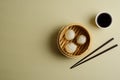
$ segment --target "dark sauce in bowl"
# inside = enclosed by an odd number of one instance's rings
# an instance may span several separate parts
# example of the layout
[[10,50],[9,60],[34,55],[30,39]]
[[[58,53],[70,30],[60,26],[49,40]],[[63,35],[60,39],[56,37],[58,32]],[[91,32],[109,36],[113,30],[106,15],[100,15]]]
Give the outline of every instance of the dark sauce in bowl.
[[97,21],[97,22],[99,26],[104,28],[109,27],[112,22],[112,19],[110,14],[106,13],[102,13],[98,16]]

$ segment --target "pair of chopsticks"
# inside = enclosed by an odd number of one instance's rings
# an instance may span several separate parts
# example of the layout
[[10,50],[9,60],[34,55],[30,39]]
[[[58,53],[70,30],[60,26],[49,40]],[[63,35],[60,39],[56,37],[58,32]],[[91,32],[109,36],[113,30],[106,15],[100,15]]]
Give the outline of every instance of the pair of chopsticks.
[[[86,58],[88,57],[103,47],[109,43],[113,40],[115,39],[113,38],[110,39],[101,45],[93,51],[79,61],[69,68],[71,69],[80,65],[98,56],[114,48],[118,46],[118,44],[116,44],[104,50],[93,56],[87,59]],[[86,60],[85,61],[85,59],[86,59]]]

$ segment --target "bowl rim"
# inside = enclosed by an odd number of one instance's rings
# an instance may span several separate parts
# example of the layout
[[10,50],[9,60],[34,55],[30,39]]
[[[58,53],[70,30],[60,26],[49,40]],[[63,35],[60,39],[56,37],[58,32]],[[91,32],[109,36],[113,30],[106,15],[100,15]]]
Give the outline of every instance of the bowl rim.
[[[102,29],[106,29],[110,28],[113,22],[113,19],[111,13],[110,13],[107,11],[100,11],[102,12],[98,12],[95,18],[95,24],[96,24],[98,28]],[[111,22],[109,26],[104,28],[105,27],[102,27],[97,23],[97,19],[101,13],[102,15],[104,13],[108,14],[111,18]]]

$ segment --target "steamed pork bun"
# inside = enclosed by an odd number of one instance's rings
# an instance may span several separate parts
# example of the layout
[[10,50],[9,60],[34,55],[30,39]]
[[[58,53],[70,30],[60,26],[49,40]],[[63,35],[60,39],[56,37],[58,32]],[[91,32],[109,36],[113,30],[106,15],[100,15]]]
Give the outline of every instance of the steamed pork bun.
[[68,40],[71,40],[75,38],[75,32],[74,31],[70,29],[71,30],[67,30],[65,34],[65,38]]
[[85,44],[87,39],[85,35],[79,35],[77,39],[77,43],[83,45],[81,44]]
[[72,53],[74,53],[76,51],[77,47],[77,45],[71,42],[67,44],[66,44],[65,48],[67,52]]

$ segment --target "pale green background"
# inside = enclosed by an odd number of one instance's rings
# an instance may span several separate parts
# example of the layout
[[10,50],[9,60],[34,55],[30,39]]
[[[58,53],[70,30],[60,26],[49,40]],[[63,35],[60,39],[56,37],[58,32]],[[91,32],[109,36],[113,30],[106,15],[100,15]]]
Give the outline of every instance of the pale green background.
[[[120,52],[119,47],[116,48],[110,51],[105,54],[98,57],[82,65],[71,70],[68,68],[72,65],[82,57],[81,57],[77,59],[70,59],[63,56],[58,50],[56,44],[56,38],[58,30],[63,26],[66,25],[73,23],[79,23],[83,25],[88,29],[92,36],[92,46],[89,51],[88,53],[90,52],[107,40],[112,37],[115,37],[115,40],[106,46],[105,45],[104,49],[116,43],[118,43],[119,45],[120,39],[120,31],[119,33],[120,27],[120,0],[0,0],[0,80],[120,80]],[[113,19],[113,23],[109,29],[103,30],[97,28],[94,22],[95,15],[101,11],[107,11],[112,14]]]

